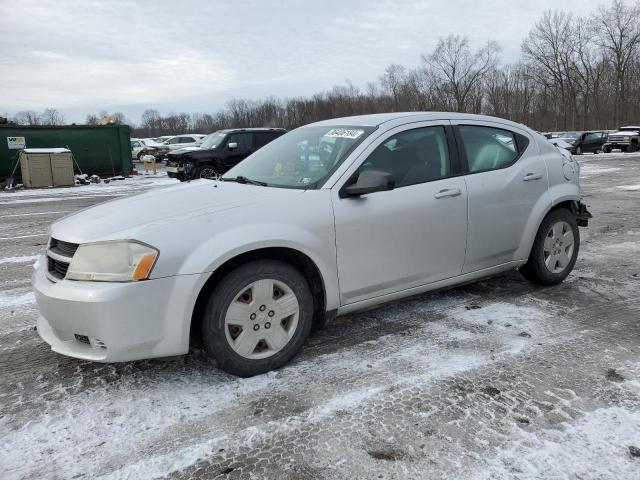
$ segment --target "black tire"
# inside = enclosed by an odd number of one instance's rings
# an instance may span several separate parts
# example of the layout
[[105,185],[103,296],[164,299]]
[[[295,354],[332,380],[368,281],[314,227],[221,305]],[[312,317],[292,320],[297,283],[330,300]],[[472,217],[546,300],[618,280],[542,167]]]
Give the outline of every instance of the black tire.
[[[528,261],[520,270],[521,274],[528,280],[539,285],[555,285],[560,283],[567,277],[574,267],[579,251],[580,237],[576,217],[568,210],[564,208],[559,208],[548,213],[542,222],[536,235],[534,242]],[[549,270],[545,264],[544,244],[551,227],[559,221],[566,222],[570,227],[573,234],[574,246],[572,255],[568,264],[560,273],[554,273]]]
[[[201,166],[197,167],[192,171],[191,178],[195,180],[195,179],[206,178],[214,178],[219,175],[215,168],[209,165],[203,165],[205,166]],[[208,171],[212,171],[213,175],[212,176],[206,175],[203,177],[202,175]]]
[[621,152],[623,153],[627,153],[628,151],[628,147],[626,146],[622,146],[621,148]]
[[580,146],[578,146],[575,150],[575,154],[578,155],[582,155],[583,153],[582,147]]
[[605,153],[611,153],[612,149],[611,146],[604,146],[602,150],[604,154]]
[[631,143],[627,148],[627,152],[629,153],[633,153],[637,151],[638,149],[638,145],[634,143]]
[[[258,260],[241,265],[224,277],[212,292],[205,309],[202,325],[203,343],[208,354],[216,360],[219,368],[231,374],[243,377],[248,377],[264,373],[279,368],[291,360],[298,352],[311,331],[313,314],[313,298],[307,282],[303,275],[290,265],[276,260]],[[262,359],[249,359],[236,352],[228,342],[225,329],[225,317],[229,306],[239,293],[254,282],[263,279],[272,279],[286,284],[292,291],[298,300],[299,310],[298,324],[290,340],[280,351]]]

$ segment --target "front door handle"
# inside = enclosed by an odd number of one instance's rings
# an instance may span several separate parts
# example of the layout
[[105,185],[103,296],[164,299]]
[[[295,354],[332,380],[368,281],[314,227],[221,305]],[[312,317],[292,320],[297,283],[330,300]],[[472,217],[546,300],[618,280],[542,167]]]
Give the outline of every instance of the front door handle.
[[541,179],[544,176],[540,173],[528,173],[524,176],[523,181],[529,181]]
[[434,198],[439,199],[458,196],[462,193],[460,189],[444,189],[434,194]]

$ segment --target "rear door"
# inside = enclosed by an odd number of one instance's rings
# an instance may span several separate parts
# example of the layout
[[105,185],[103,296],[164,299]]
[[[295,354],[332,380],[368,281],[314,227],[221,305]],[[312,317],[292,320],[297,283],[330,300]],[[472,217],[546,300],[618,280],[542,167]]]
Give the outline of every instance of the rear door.
[[498,123],[473,121],[455,121],[462,156],[469,206],[467,250],[463,274],[518,260],[514,256],[522,242],[525,229],[535,206],[540,202],[550,205],[547,168],[544,159],[539,153],[534,140],[526,131]]

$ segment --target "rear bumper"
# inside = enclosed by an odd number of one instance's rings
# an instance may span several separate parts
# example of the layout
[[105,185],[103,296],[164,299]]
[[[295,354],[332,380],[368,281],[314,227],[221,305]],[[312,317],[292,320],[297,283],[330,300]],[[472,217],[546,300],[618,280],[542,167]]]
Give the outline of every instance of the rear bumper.
[[65,280],[53,282],[46,278],[44,262],[42,257],[32,277],[32,284],[40,314],[38,321],[38,333],[51,347],[53,351],[72,357],[101,362],[117,362],[183,354],[188,352],[191,315],[199,280],[199,275],[183,275],[130,283],[84,282]]
[[577,221],[578,226],[584,227],[588,226],[589,219],[593,218],[593,215],[587,210],[586,205],[581,202],[577,202],[577,207],[575,213]]

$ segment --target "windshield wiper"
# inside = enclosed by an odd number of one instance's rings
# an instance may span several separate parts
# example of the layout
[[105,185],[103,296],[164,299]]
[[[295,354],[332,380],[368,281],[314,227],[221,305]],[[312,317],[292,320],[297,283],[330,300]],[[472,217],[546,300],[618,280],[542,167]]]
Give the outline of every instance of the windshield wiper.
[[221,178],[222,181],[234,181],[238,183],[245,184],[249,184],[261,186],[267,186],[269,185],[265,182],[250,179],[244,176],[238,176],[229,178],[225,177]]

